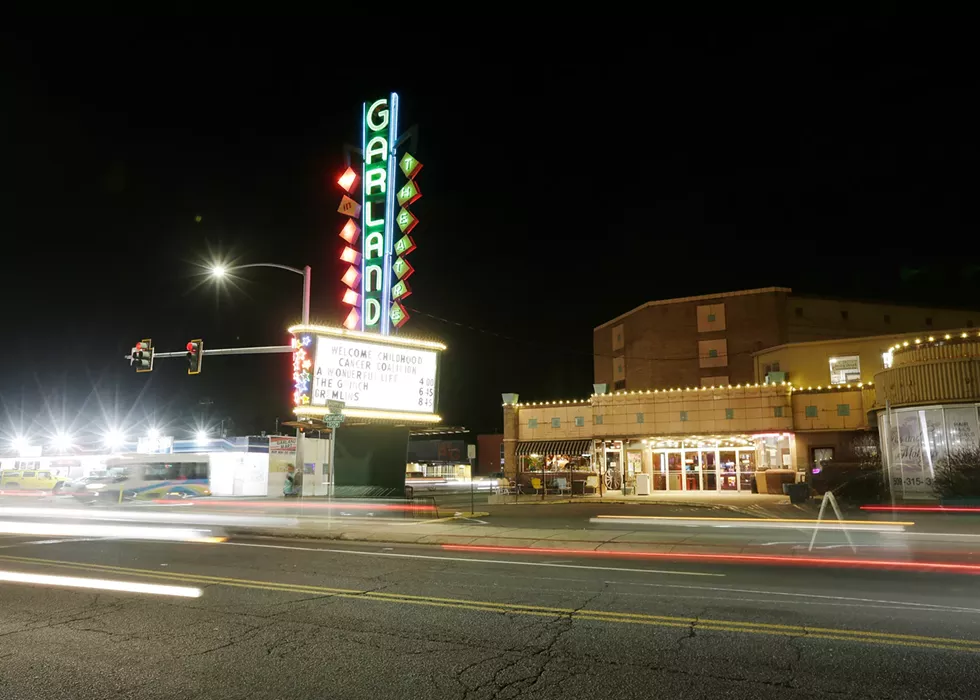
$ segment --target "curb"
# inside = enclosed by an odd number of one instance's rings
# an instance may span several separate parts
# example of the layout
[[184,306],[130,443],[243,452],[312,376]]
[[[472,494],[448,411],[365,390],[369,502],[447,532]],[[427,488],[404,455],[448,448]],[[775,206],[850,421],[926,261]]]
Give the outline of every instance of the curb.
[[631,500],[605,499],[557,499],[559,500],[529,501],[505,503],[490,503],[487,507],[500,506],[519,506],[523,505],[532,506],[564,505],[568,504],[581,505],[585,504],[606,505],[664,506],[672,506],[707,509],[724,509],[733,512],[750,516],[759,517],[759,511],[751,506],[741,506],[726,504],[668,501],[644,501],[640,502]]

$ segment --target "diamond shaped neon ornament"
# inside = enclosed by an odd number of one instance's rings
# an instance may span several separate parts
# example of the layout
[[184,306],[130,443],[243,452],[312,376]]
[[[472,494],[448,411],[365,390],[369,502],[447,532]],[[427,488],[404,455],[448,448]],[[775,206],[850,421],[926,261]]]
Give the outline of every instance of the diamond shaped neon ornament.
[[353,219],[348,219],[347,223],[346,223],[338,235],[350,245],[354,245],[360,234],[361,229]]
[[348,315],[343,323],[344,327],[350,330],[357,328],[360,320],[360,316],[358,311],[356,308],[352,308]]
[[359,294],[352,289],[347,289],[344,294],[342,301],[347,304],[353,306],[359,306]]
[[357,173],[349,166],[347,168],[338,180],[338,183],[343,190],[349,193],[357,177]]
[[393,264],[393,270],[398,280],[406,280],[414,273],[414,269],[407,261],[400,257],[398,257]]
[[392,323],[396,328],[400,328],[409,318],[409,315],[402,305],[398,301],[394,301],[390,309],[389,316]]
[[360,272],[352,265],[351,265],[341,279],[347,287],[353,288],[356,286],[360,278]]
[[397,197],[399,205],[404,206],[410,205],[419,199],[423,195],[415,182],[410,180],[398,190]]
[[345,262],[355,265],[359,262],[360,255],[357,251],[352,248],[348,246],[349,247],[345,247],[341,254],[340,259]]
[[408,179],[414,179],[424,166],[421,163],[409,153],[406,152],[400,160],[400,168]]
[[414,241],[410,236],[406,235],[395,242],[394,248],[395,254],[399,256],[403,256],[412,252],[417,247]]
[[407,234],[418,224],[418,218],[408,210],[406,208],[402,207],[397,215],[396,220],[402,233]]
[[361,209],[361,205],[349,197],[344,195],[338,208],[338,212],[355,218],[359,217]]
[[394,300],[404,299],[411,295],[412,291],[407,281],[402,280],[393,285],[391,291],[393,301]]

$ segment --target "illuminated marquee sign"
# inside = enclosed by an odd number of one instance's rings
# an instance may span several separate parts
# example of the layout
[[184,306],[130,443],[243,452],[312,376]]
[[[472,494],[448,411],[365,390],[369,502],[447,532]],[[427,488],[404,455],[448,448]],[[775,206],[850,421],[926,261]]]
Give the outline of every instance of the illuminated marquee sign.
[[399,336],[384,338],[372,333],[317,326],[292,327],[294,355],[294,410],[298,416],[322,416],[328,414],[330,402],[344,401],[343,414],[355,417],[400,420],[407,422],[437,422],[439,357],[445,346],[438,342],[403,338]]
[[[350,196],[344,195],[337,211],[349,217],[339,234],[346,244],[340,257],[348,266],[341,279],[347,287],[342,300],[351,307],[344,323],[344,328],[388,335],[393,327],[400,328],[410,317],[401,302],[411,294],[408,278],[415,272],[405,257],[417,247],[410,234],[419,220],[408,208],[423,195],[415,179],[423,165],[409,152],[397,157],[399,102],[397,92],[387,97],[364,103],[362,110],[362,144],[361,205],[357,204]],[[349,166],[337,182],[348,193],[352,192],[358,174]],[[399,169],[404,176],[404,184],[397,185]]]

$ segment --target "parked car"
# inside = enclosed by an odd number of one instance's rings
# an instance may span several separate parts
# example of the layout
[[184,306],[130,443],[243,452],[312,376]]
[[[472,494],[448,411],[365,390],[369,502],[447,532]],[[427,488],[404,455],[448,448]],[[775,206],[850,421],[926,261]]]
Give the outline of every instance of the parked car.
[[0,489],[17,489],[47,491],[57,492],[64,485],[64,481],[49,470],[2,470],[0,474]]

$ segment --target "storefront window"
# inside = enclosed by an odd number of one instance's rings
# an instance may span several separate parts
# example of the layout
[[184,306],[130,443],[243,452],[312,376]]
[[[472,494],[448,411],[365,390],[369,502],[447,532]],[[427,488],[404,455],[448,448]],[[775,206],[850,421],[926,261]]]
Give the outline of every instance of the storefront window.
[[933,487],[935,469],[951,452],[980,448],[980,431],[978,425],[977,405],[969,406],[934,407],[926,409],[908,408],[879,413],[879,432],[882,437],[884,462],[893,496],[908,499],[932,499],[936,497]]

